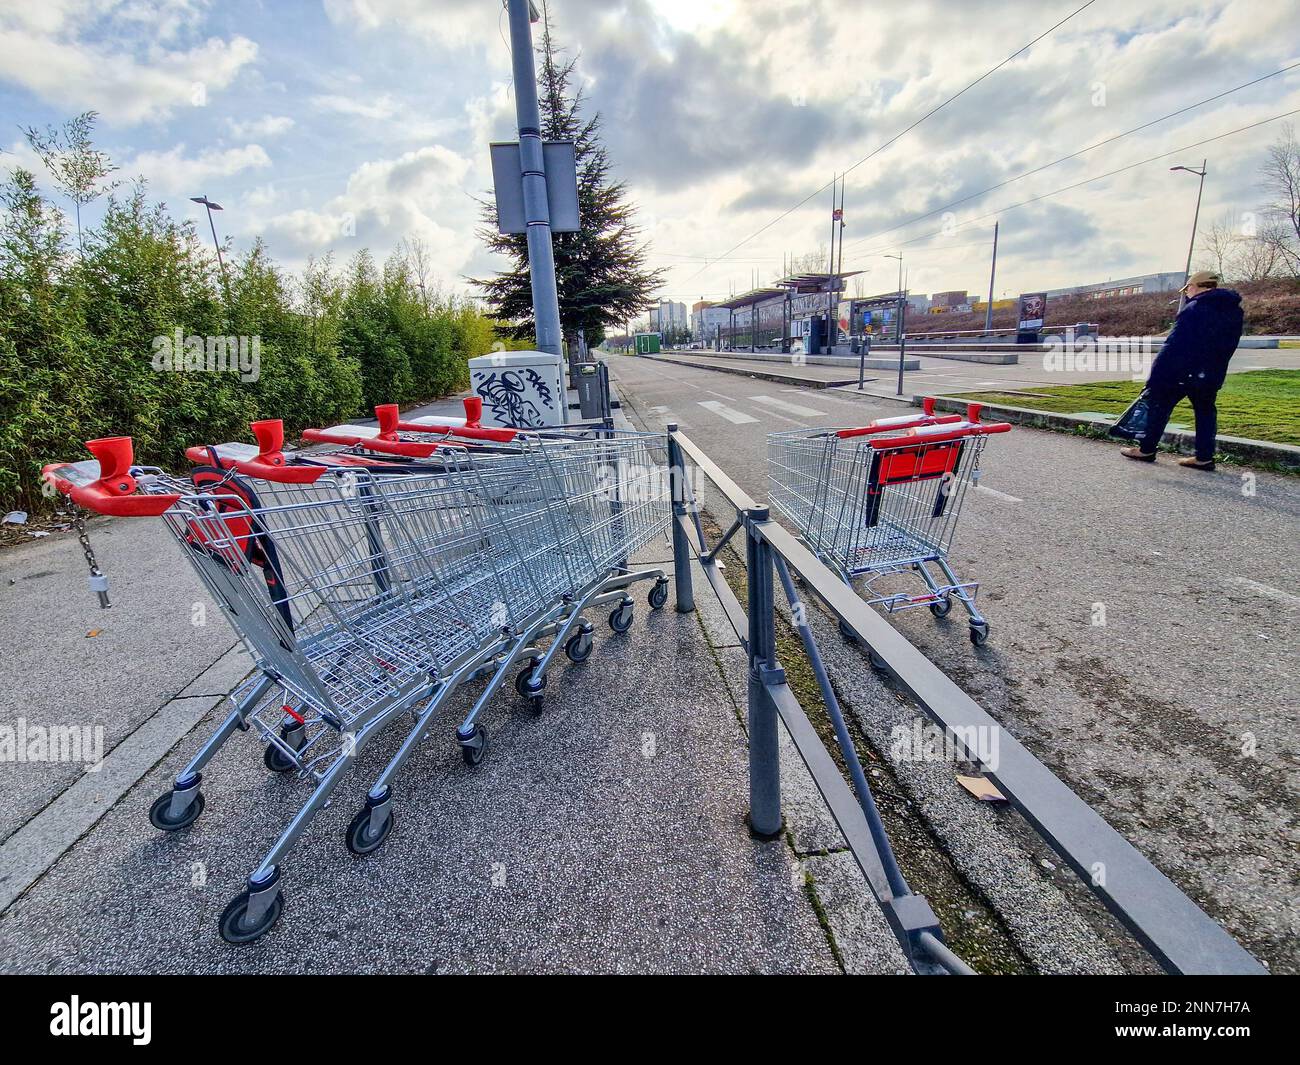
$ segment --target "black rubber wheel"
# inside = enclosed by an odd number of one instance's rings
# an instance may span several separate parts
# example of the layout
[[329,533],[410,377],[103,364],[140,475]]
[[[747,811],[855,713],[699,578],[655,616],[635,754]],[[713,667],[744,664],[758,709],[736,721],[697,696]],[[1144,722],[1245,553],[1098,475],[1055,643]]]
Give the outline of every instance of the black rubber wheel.
[[659,610],[667,603],[669,585],[668,581],[664,580],[656,583],[651,589],[647,597],[647,601],[652,610]]
[[274,773],[285,773],[296,768],[296,764],[274,744],[268,744],[264,752],[264,763],[267,769]]
[[937,618],[946,617],[950,612],[952,608],[952,602],[950,598],[944,598],[934,602],[929,605],[930,612]]
[[180,831],[192,825],[205,809],[205,797],[201,791],[196,794],[190,804],[180,818],[174,821],[169,820],[168,814],[173,792],[169,791],[155,800],[150,809],[149,820],[155,828],[168,832]]
[[226,942],[237,945],[250,943],[259,938],[268,931],[280,917],[283,909],[283,896],[279,892],[256,926],[247,927],[243,924],[250,900],[250,894],[246,891],[232,899],[224,911],[219,922],[219,933]]
[[594,642],[590,633],[576,633],[567,640],[564,649],[565,653],[571,662],[578,663],[586,661],[590,656],[594,648]]
[[369,807],[363,807],[352,820],[345,834],[345,842],[348,850],[355,855],[362,856],[372,853],[382,845],[393,826],[394,815],[390,805],[387,815],[378,831],[372,836],[370,832],[371,813]]
[[[516,676],[515,687],[517,694],[524,699],[531,699],[538,693],[528,688],[528,681],[537,664],[536,660],[531,660],[529,664]],[[540,683],[540,687],[537,691],[543,690],[546,686],[547,678],[543,676]]]
[[868,657],[870,665],[874,669],[882,672],[886,671],[886,666],[884,660],[877,655],[874,651],[868,649]]
[[859,640],[855,633],[841,620],[839,623],[839,630],[842,637],[851,644],[858,644]]
[[634,619],[634,610],[629,606],[621,605],[609,614],[609,625],[612,631],[619,633],[626,633],[632,626]]
[[479,723],[474,729],[474,736],[480,739],[480,743],[477,747],[461,746],[462,757],[466,765],[470,767],[475,767],[481,763],[486,755],[488,744],[488,735],[486,729]]
[[974,623],[970,624],[969,635],[972,644],[976,646],[981,646],[987,641],[990,629],[988,622],[980,623]]

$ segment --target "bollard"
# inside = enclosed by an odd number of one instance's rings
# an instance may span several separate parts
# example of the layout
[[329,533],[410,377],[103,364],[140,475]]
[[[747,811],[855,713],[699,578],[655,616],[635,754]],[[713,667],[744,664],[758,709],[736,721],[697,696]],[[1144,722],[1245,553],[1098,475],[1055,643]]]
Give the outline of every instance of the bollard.
[[781,827],[778,731],[778,713],[765,685],[784,681],[776,662],[771,547],[755,532],[755,524],[769,521],[769,511],[765,505],[745,512],[746,552],[748,598],[748,723],[750,790],[750,831],[760,839],[772,839],[779,835]]
[[671,424],[667,426],[668,438],[668,455],[672,504],[672,539],[676,612],[689,613],[695,610],[691,569],[691,552],[687,536],[678,519],[685,515],[688,500],[687,483],[681,449],[675,438],[678,425]]

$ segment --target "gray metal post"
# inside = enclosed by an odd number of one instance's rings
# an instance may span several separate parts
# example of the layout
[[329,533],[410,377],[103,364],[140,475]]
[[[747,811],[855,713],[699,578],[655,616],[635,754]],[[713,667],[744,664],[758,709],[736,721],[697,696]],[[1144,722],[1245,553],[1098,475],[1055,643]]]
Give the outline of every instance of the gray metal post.
[[749,659],[747,720],[748,724],[750,789],[749,829],[759,838],[773,838],[781,832],[778,718],[776,706],[766,689],[766,683],[784,680],[776,663],[771,547],[754,532],[753,523],[769,521],[769,509],[765,506],[759,506],[745,512],[748,605],[748,651]]
[[990,276],[988,302],[985,321],[985,334],[992,333],[994,289],[999,228],[999,222],[995,220],[995,228]]
[[530,19],[529,0],[508,0],[513,77],[519,138],[529,265],[538,350],[562,356],[562,340],[541,133]]
[[675,437],[678,427],[676,423],[667,425],[668,439],[668,456],[672,503],[672,539],[676,611],[680,613],[693,612],[695,608],[690,560],[691,553],[686,533],[678,519],[685,515],[689,499],[686,474],[681,448]]
[[901,396],[905,393],[903,387],[904,379],[905,347],[905,322],[907,301],[900,289],[900,298],[898,312],[898,329],[899,361],[897,395]]

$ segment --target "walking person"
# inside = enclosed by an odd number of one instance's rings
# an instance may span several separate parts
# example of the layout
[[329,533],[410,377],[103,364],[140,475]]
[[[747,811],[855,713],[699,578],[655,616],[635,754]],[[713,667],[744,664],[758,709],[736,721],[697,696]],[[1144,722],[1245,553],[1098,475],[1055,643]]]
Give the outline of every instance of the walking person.
[[1195,457],[1180,460],[1179,465],[1207,471],[1213,470],[1217,427],[1216,397],[1225,380],[1228,365],[1241,337],[1244,317],[1238,292],[1219,287],[1220,277],[1210,270],[1191,273],[1183,290],[1188,298],[1152,366],[1146,386],[1148,394],[1148,415],[1145,433],[1134,446],[1120,450],[1125,458],[1154,463],[1159,442],[1174,408],[1184,397],[1190,401],[1195,415]]

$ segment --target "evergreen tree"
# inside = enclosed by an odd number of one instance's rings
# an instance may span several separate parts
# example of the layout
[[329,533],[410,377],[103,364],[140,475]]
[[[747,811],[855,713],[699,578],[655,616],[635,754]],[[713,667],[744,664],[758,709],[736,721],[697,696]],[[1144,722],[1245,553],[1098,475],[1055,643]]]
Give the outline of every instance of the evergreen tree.
[[[577,60],[566,56],[555,44],[546,15],[540,44],[539,97],[543,140],[574,140],[577,161],[580,231],[553,235],[560,318],[566,341],[576,343],[578,330],[583,330],[587,344],[594,346],[604,339],[606,327],[635,317],[654,302],[652,296],[663,282],[663,272],[646,267],[647,245],[638,242],[639,230],[633,221],[634,209],[626,200],[626,184],[611,178],[611,162],[600,135],[600,114],[583,119],[584,93],[573,85]],[[513,260],[512,268],[486,280],[474,279],[502,330],[516,337],[532,337],[534,330],[526,235],[498,233],[495,202],[480,199],[482,223],[478,235],[490,249]]]

